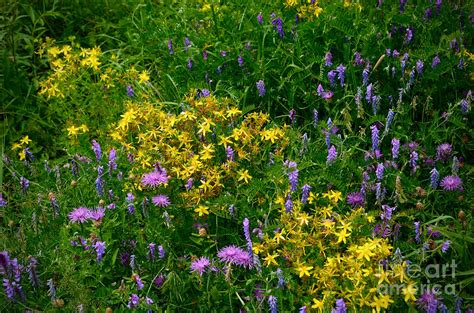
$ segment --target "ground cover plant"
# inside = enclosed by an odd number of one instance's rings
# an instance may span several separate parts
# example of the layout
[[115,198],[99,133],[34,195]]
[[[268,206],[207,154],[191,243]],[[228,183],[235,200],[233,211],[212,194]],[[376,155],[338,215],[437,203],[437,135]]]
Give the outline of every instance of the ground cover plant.
[[474,203],[473,182],[472,65],[474,8],[472,2],[402,1],[142,1],[78,3],[45,0],[37,3],[18,1],[2,7],[2,137],[0,171],[0,274],[2,279],[1,312],[65,311],[70,312],[114,311],[161,312],[473,312],[473,221]]

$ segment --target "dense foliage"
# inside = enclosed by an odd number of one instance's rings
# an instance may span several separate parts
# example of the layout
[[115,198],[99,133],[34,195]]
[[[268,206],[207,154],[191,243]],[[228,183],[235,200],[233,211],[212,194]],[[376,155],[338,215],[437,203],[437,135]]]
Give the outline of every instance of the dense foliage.
[[18,1],[3,5],[0,34],[3,60],[2,83],[0,189],[0,273],[3,285],[0,311],[108,311],[325,312],[473,312],[474,228],[472,89],[474,10],[471,2],[413,1],[197,1],[88,1]]

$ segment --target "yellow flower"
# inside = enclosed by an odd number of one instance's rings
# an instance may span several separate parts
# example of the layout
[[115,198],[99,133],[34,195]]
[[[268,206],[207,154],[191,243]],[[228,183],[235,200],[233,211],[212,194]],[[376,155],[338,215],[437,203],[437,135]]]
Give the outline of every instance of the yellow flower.
[[20,140],[20,144],[28,145],[30,141],[31,142],[33,140],[29,139],[29,136],[27,135],[25,136]]
[[16,150],[21,148],[22,147],[20,143],[14,143],[12,146],[12,150]]
[[229,118],[231,117],[240,115],[243,112],[235,107],[233,107],[231,108],[227,111],[227,117]]
[[20,151],[18,155],[19,155],[19,158],[21,161],[26,159],[26,154],[24,149]]
[[80,129],[74,126],[74,125],[72,126],[67,128],[68,134],[70,136],[77,136],[77,133],[78,135]]
[[417,292],[417,290],[416,285],[415,287],[413,283],[411,283],[407,286],[405,286],[402,290],[403,295],[404,293],[404,301],[408,303],[416,300],[416,298],[415,296]]
[[380,295],[380,297],[378,297],[374,295],[373,300],[373,301],[371,304],[372,307],[375,307],[375,310],[377,313],[380,312],[381,308],[387,309],[390,303],[393,303],[393,300],[391,300],[389,295]]
[[267,255],[264,259],[265,262],[264,263],[267,267],[273,264],[276,266],[278,266],[278,264],[275,259],[275,258],[279,256],[277,253],[271,254],[267,253]]
[[346,237],[347,239],[350,235],[351,234],[346,232],[348,231],[346,229],[342,229],[341,232],[337,233],[336,232],[334,233],[338,238],[338,239],[337,243],[344,242],[342,243],[346,243]]
[[195,211],[193,212],[198,213],[199,216],[207,215],[209,214],[208,207],[204,206],[200,206],[197,208],[193,210]]
[[84,133],[89,131],[89,129],[87,125],[85,124],[81,124],[83,125],[79,126],[79,129]]
[[242,170],[238,172],[239,176],[238,182],[239,181],[240,181],[244,180],[246,184],[247,182],[248,184],[248,180],[252,178],[248,172],[248,170]]
[[319,312],[323,312],[324,306],[324,301],[321,301],[315,298],[312,299],[313,303],[311,307],[311,308],[316,309],[320,310],[319,311]]
[[305,276],[310,276],[310,272],[309,271],[314,268],[311,266],[307,266],[303,264],[299,264],[296,270],[298,273],[300,278],[304,277]]
[[360,245],[356,251],[358,254],[357,259],[361,259],[364,258],[368,261],[370,261],[370,257],[374,256],[375,254],[372,250],[372,245],[369,243],[367,243],[362,246],[361,247]]
[[139,82],[141,83],[145,83],[149,81],[150,79],[148,72],[146,70],[142,71],[139,75]]

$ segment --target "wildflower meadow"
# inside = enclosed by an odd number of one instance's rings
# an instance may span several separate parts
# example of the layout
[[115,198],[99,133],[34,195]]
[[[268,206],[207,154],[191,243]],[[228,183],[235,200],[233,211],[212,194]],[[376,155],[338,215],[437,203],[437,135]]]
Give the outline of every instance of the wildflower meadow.
[[438,0],[283,0],[272,1],[222,0],[131,0],[119,1],[13,0],[0,3],[1,96],[0,119],[0,312],[392,312],[474,312],[474,125],[473,120],[474,2]]

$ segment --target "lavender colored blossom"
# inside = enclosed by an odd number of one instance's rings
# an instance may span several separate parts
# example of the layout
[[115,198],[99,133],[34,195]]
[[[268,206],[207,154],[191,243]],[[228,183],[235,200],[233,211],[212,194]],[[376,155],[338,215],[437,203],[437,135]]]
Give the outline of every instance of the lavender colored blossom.
[[189,178],[187,181],[186,185],[185,186],[186,190],[190,191],[189,190],[193,187],[193,178]]
[[366,86],[368,85],[370,72],[368,65],[367,67],[365,67],[362,73],[363,81],[363,85]]
[[95,181],[95,185],[97,192],[99,196],[103,196],[104,181],[103,181],[102,177],[103,173],[103,169],[104,170],[102,166],[98,166],[97,171],[98,169],[98,176],[96,180]]
[[452,145],[448,143],[443,143],[438,146],[437,149],[436,159],[439,160],[446,161],[450,158],[452,151]]
[[346,68],[341,64],[337,67],[338,74],[338,78],[340,82],[341,87],[345,86],[344,85],[345,77],[345,72]]
[[392,109],[389,109],[389,111],[387,115],[386,121],[385,132],[387,132],[391,125],[394,117],[395,115],[395,114]]
[[244,60],[242,56],[243,55],[239,55],[237,59],[239,65],[241,68],[244,64]]
[[4,207],[7,206],[8,203],[7,202],[4,198],[2,193],[0,193],[0,207]]
[[448,250],[450,246],[450,242],[451,243],[448,239],[447,241],[443,242],[441,249],[442,253],[446,253]]
[[161,245],[159,245],[158,248],[158,255],[160,259],[164,259],[166,255],[166,252],[163,246]]
[[379,181],[381,181],[383,178],[384,171],[384,167],[383,163],[378,163],[376,170],[376,176]]
[[260,25],[264,24],[263,23],[263,15],[261,11],[257,16],[257,20]]
[[400,141],[396,138],[393,138],[391,142],[392,146],[392,157],[395,161],[398,157],[400,145]]
[[422,75],[423,74],[424,64],[422,60],[418,60],[416,63],[416,70],[418,74],[418,75]]
[[225,148],[227,160],[231,162],[233,162],[235,159],[234,155],[234,151],[231,146],[228,146]]
[[291,124],[294,124],[296,120],[296,111],[295,109],[291,109],[289,112],[289,116]]
[[431,19],[432,15],[432,8],[430,7],[426,9],[425,12],[425,18],[426,20]]
[[462,190],[462,181],[460,177],[455,175],[451,175],[443,178],[440,184],[441,188],[442,186],[444,190],[449,191],[458,190]]
[[450,41],[450,48],[458,53],[459,53],[460,50],[459,45],[459,44],[456,38],[454,38],[454,39]]
[[109,153],[109,159],[108,163],[109,169],[109,174],[112,175],[113,170],[116,170],[117,168],[116,158],[117,159],[116,151],[115,149],[111,149]]
[[413,29],[414,28],[410,27],[406,29],[405,42],[405,44],[410,44],[412,42],[413,38]]
[[102,220],[105,215],[105,209],[102,207],[100,207],[95,210],[91,210],[90,213],[90,219],[94,221],[98,221]]
[[305,184],[304,186],[303,184],[302,190],[301,203],[304,204],[308,201],[309,194],[311,189],[311,186],[307,184]]
[[138,274],[134,274],[132,277],[135,282],[137,286],[137,290],[139,291],[143,289],[144,287],[144,285],[139,275]]
[[331,52],[327,52],[325,56],[325,66],[328,67],[332,66],[333,65],[332,61],[333,57]]
[[336,159],[337,155],[337,151],[335,146],[333,144],[328,150],[327,163],[329,164],[333,162]]
[[229,215],[230,213],[231,217],[234,217],[235,213],[235,205],[231,204],[228,209],[229,211]]
[[188,52],[188,50],[191,44],[189,38],[187,37],[185,37],[184,42],[184,48],[185,52]]
[[202,275],[210,265],[210,261],[209,259],[205,257],[201,257],[201,258],[195,260],[191,262],[190,268],[191,272],[197,272],[201,277]]
[[132,294],[129,298],[129,300],[127,306],[130,309],[132,309],[138,306],[139,304],[139,300],[140,300],[138,295],[136,294]]
[[21,189],[23,193],[27,193],[26,192],[29,187],[30,183],[28,179],[27,179],[22,176],[20,178],[20,183]]
[[269,307],[271,313],[276,313],[278,312],[277,301],[278,300],[277,297],[271,295],[271,296],[268,297],[268,301]]
[[29,260],[29,264],[27,268],[27,271],[29,275],[29,279],[31,284],[34,289],[38,288],[40,284],[37,272],[37,268],[38,262],[34,257],[30,257]]
[[408,1],[409,0],[400,0],[400,5],[399,10],[402,14],[405,10],[405,6]]
[[276,272],[278,280],[278,288],[284,288],[285,286],[285,280],[283,276],[282,271],[279,267]]
[[364,205],[364,197],[362,192],[352,192],[354,193],[349,193],[346,198],[346,202],[352,207],[354,208],[359,207],[363,207]]
[[294,192],[297,188],[298,180],[298,176],[299,172],[298,169],[295,168],[294,171],[292,171],[288,173],[288,177],[290,185],[290,192]]
[[416,303],[418,307],[419,308],[427,313],[435,313],[439,310],[438,309],[442,304],[441,300],[437,295],[435,290],[427,290],[417,299]]
[[250,267],[252,263],[252,257],[247,252],[240,248],[233,245],[230,245],[219,250],[217,255],[221,261],[221,262],[228,263],[244,267]]
[[414,222],[415,230],[415,240],[418,244],[419,243],[421,242],[420,235],[421,237],[420,228],[420,223],[421,222],[418,221]]
[[79,207],[70,212],[68,216],[70,221],[73,223],[83,223],[90,219],[91,213],[91,212],[88,208],[84,207]]
[[151,261],[154,261],[155,259],[155,249],[156,245],[155,243],[151,243],[148,245],[149,251],[149,257]]
[[439,181],[440,176],[438,170],[437,172],[436,168],[433,168],[430,173],[431,173],[431,187],[432,189],[436,189],[438,187]]
[[336,70],[332,70],[330,71],[329,71],[327,75],[328,77],[328,79],[330,83],[331,87],[334,87],[335,83],[335,79],[337,75],[337,71]]
[[131,85],[128,85],[126,88],[128,98],[129,97],[134,97],[135,94],[133,89]]
[[386,222],[386,223],[390,221],[391,220],[393,211],[397,208],[395,207],[391,207],[387,205],[382,205],[382,210],[383,210],[380,217],[381,217],[382,221]]
[[317,128],[318,122],[319,118],[318,120],[318,111],[315,109],[313,109],[313,124],[314,128]]
[[159,194],[161,195],[157,195],[153,197],[152,198],[152,202],[155,206],[160,207],[166,207],[170,205],[171,203],[169,197],[165,195]]
[[416,151],[412,151],[410,154],[410,158],[409,163],[412,168],[413,172],[415,172],[417,167],[416,163],[417,163],[419,157],[417,152]]
[[96,241],[93,246],[96,252],[96,258],[98,263],[100,263],[102,260],[105,253],[106,245],[106,243],[102,241]]
[[347,309],[344,300],[341,298],[336,300],[336,307],[330,312],[333,313],[346,313],[347,311]]
[[324,91],[324,90],[321,84],[319,84],[317,90],[318,95],[324,99],[326,99],[327,100],[332,98],[333,94],[333,92],[329,91],[328,92]]
[[373,87],[372,83],[368,85],[366,89],[366,94],[365,98],[368,104],[369,102],[369,105],[372,101],[373,95],[374,95],[373,92]]
[[355,64],[359,66],[363,65],[364,63],[364,61],[361,56],[360,52],[355,52],[354,56],[355,60]]
[[469,102],[467,99],[462,99],[460,102],[460,107],[461,111],[463,114],[467,114],[469,110],[470,107]]
[[264,96],[266,92],[265,87],[264,81],[263,80],[259,80],[256,84],[256,86],[258,90],[259,96],[262,97]]
[[190,70],[192,70],[193,64],[193,62],[191,58],[189,58],[187,64],[187,68]]
[[432,63],[432,65],[431,65],[433,69],[437,67],[440,63],[440,59],[438,55],[437,55],[433,58]]
[[282,38],[283,38],[285,34],[283,28],[283,22],[281,18],[279,17],[273,20],[272,21],[272,25],[273,23],[274,27],[277,31],[281,39]]
[[370,127],[371,129],[372,148],[373,152],[374,151],[378,149],[379,141],[379,131],[377,125],[376,126],[375,124]]
[[376,198],[377,202],[381,202],[383,199],[384,194],[383,196],[382,186],[380,182],[379,182],[375,184],[376,192]]
[[92,140],[92,148],[95,154],[97,162],[98,161],[100,161],[101,157],[101,147],[99,143],[95,140]]
[[56,298],[56,289],[52,278],[47,280],[48,292],[48,293],[51,297],[51,299],[53,302]]
[[174,54],[172,39],[169,39],[168,42],[168,46],[169,54],[172,55]]
[[249,230],[250,223],[247,217],[243,221],[244,236],[245,236],[247,248],[247,252],[251,255],[253,255],[252,244],[250,233],[250,228]]
[[291,213],[293,210],[294,205],[292,199],[291,201],[291,197],[288,195],[284,204],[285,208],[285,212],[287,213]]
[[206,50],[203,50],[202,55],[204,61],[207,61],[208,57],[208,54]]
[[146,187],[156,188],[160,185],[169,183],[168,182],[168,177],[166,171],[160,170],[155,170],[155,171],[148,173],[144,174],[141,181],[142,185]]

